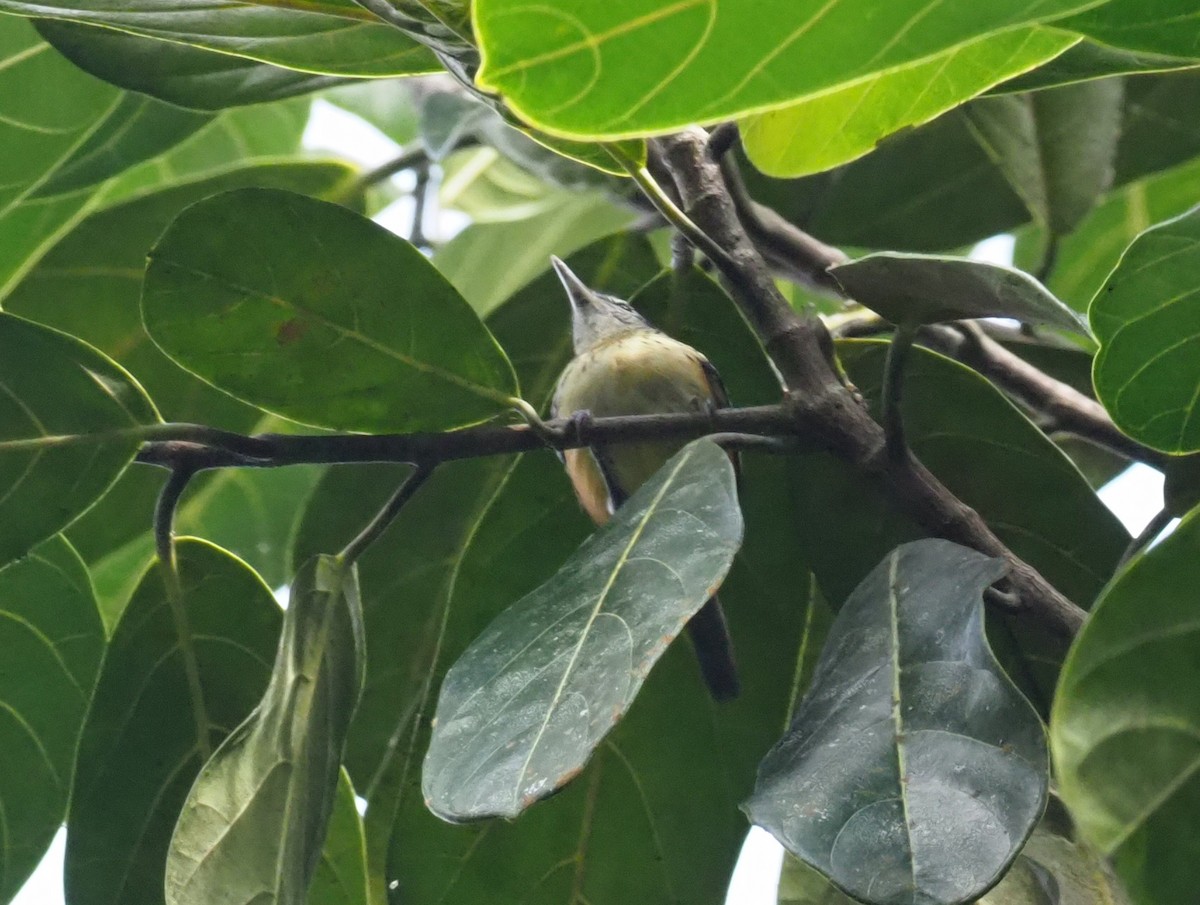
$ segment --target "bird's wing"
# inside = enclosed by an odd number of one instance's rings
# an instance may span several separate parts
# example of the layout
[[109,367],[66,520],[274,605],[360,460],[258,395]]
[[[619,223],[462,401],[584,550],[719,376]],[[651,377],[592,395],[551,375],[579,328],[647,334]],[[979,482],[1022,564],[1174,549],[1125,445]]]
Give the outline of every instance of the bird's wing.
[[[728,393],[721,375],[714,365],[705,357],[697,352],[700,365],[709,388],[711,398],[717,408],[727,408],[731,405]],[[729,453],[735,472],[735,476],[738,492],[741,493],[742,487],[742,474],[740,456],[735,452]]]

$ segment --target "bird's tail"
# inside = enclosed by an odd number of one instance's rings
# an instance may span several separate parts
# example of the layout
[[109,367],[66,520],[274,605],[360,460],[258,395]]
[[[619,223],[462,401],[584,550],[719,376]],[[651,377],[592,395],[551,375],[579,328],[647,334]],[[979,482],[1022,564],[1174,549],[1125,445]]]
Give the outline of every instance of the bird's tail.
[[702,676],[714,701],[723,702],[736,698],[740,692],[740,686],[732,643],[723,611],[716,596],[709,599],[686,625],[696,654]]

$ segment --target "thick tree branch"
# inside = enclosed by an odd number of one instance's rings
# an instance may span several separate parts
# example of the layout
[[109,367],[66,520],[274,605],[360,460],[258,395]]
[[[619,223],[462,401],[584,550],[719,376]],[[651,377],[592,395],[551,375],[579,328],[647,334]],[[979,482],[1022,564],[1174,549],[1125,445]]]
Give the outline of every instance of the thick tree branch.
[[1085,615],[1030,566],[1005,547],[977,513],[958,499],[912,456],[899,461],[887,457],[883,430],[868,414],[840,377],[831,354],[832,339],[819,319],[799,317],[778,292],[769,268],[742,226],[719,165],[705,151],[705,134],[696,129],[655,141],[690,219],[727,253],[716,263],[733,295],[759,335],[786,383],[798,431],[864,472],[880,477],[900,507],[933,535],[943,537],[1005,560],[1009,568],[1009,581],[1024,610],[1060,636],[1072,637],[1081,626]]

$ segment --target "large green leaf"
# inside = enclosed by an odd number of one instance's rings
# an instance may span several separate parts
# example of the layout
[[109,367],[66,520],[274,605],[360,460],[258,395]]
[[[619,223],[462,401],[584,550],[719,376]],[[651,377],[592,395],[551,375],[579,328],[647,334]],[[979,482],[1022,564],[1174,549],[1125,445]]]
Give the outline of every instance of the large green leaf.
[[952,0],[934,5],[925,0],[899,0],[882,8],[871,0],[770,0],[728,0],[719,4],[689,0],[666,7],[654,0],[630,0],[605,4],[576,0],[558,4],[551,12],[543,5],[502,0],[477,0],[472,12],[484,59],[476,80],[483,88],[501,93],[523,118],[547,132],[590,138],[623,138],[781,107],[801,99],[914,64],[994,32],[1045,21],[1086,8],[1095,0],[1046,0],[1018,9],[1007,4]]
[[[77,339],[8,314],[0,314],[0,441],[0,563],[6,563],[27,553],[34,545],[63,529],[91,506],[108,489],[134,457],[140,442],[132,428],[157,421],[157,412],[138,384],[116,364]],[[97,436],[72,442],[62,438],[86,433]]]
[[968,117],[981,142],[1021,197],[1038,223],[1045,225],[1055,236],[1071,232],[1112,184],[1123,117],[1123,81],[1116,78],[1057,87],[1020,95],[1009,95],[981,99],[966,109]]
[[1121,429],[1146,445],[1168,452],[1193,452],[1200,449],[1200,354],[1200,289],[1197,284],[1200,273],[1200,206],[1181,216],[1147,230],[1133,242],[1090,306],[1089,318],[1101,347],[1094,364],[1094,380],[1099,398]]
[[39,190],[42,195],[60,194],[89,186],[119,174],[134,165],[159,155],[181,142],[213,120],[213,115],[185,110],[141,95],[126,93],[119,104],[105,120]]
[[362,687],[364,667],[362,615],[355,568],[333,556],[317,556],[305,563],[294,577],[270,683],[250,717],[227,738],[205,764],[190,791],[172,837],[166,863],[166,902],[170,905],[205,905],[216,900],[303,905],[321,853],[333,808],[345,738]]
[[[1043,825],[1034,830],[1018,857],[999,884],[978,899],[976,905],[1128,905],[1129,900],[1104,859],[1086,847],[1050,830]],[[821,875],[798,859],[788,856],[785,861],[780,881],[778,905],[855,905],[854,901],[834,887]]]
[[1017,854],[1045,808],[1049,764],[1042,724],[993,657],[983,631],[982,591],[1005,573],[1003,563],[943,540],[922,540],[893,550],[850,595],[832,626],[812,683],[783,739],[763,760],[755,793],[745,806],[750,819],[768,829],[792,852],[813,865],[854,896],[877,905],[956,905],[973,900],[995,883]]
[[[1066,456],[1002,394],[972,370],[918,347],[907,362],[902,409],[908,441],[917,456],[960,498],[982,515],[1005,544],[1047,577],[1064,594],[1086,608],[1102,589],[1129,540],[1127,533]],[[802,515],[798,522],[798,545],[835,608],[880,559],[895,545],[924,535],[887,497],[886,491],[827,454],[801,456],[794,465],[796,499]],[[1040,633],[1029,630],[1022,620],[995,619],[989,625],[997,652],[1025,693],[1045,710],[1052,696],[1063,649]],[[878,413],[886,344],[878,342],[842,342],[838,351],[851,379]]]
[[1113,859],[1134,900],[1141,903],[1184,902],[1193,894],[1200,839],[1194,831],[1200,790],[1196,767],[1200,760],[1200,703],[1193,678],[1200,649],[1194,592],[1200,579],[1200,518],[1194,513],[1162,542],[1131,562],[1104,594],[1068,656],[1051,722],[1051,742],[1060,791],[1083,837]]
[[990,93],[997,94],[1038,90],[1095,79],[1119,75],[1130,75],[1168,71],[1196,66],[1197,60],[1118,49],[1084,39],[1049,62],[998,86]]
[[230,0],[215,6],[198,6],[185,0],[132,0],[103,0],[81,3],[70,0],[0,0],[0,11],[108,27],[146,37],[193,45],[312,73],[354,76],[387,76],[429,71],[429,52],[396,29],[386,25],[351,0],[310,0],[306,3],[285,5],[254,0]]
[[268,588],[243,563],[205,542],[186,540],[177,544],[183,603],[171,603],[157,565],[146,572],[112,637],[82,734],[69,812],[65,878],[68,901],[78,905],[160,905],[163,901],[163,879],[168,840],[191,783],[214,748],[254,707],[267,683],[272,655],[280,629],[281,613]]
[[430,809],[451,821],[496,816],[513,818],[535,802],[550,795],[580,772],[596,747],[629,707],[651,667],[721,582],[742,539],[743,526],[729,457],[715,444],[702,439],[681,450],[563,565],[553,578],[502,613],[453,665],[443,682],[423,774],[423,790]]
[[1192,0],[1110,0],[1068,20],[1062,24],[1087,34],[1107,44],[1155,53],[1169,54],[1200,59],[1200,10]]
[[[181,107],[214,111],[237,105],[261,103],[310,92],[340,82],[339,78],[278,67],[240,56],[209,51],[192,45],[154,39],[112,29],[59,20],[38,20],[37,30],[62,54],[82,69],[114,85],[143,93]],[[430,58],[430,69],[437,64]]]
[[0,776],[0,812],[4,815],[0,846],[0,902],[8,902],[37,864],[65,816],[77,743],[106,642],[85,566],[68,543],[58,536],[35,548],[29,556],[0,570],[0,647],[4,652],[4,668],[0,670],[0,748],[4,753],[4,769]]
[[886,136],[902,128],[922,124],[1004,80],[1058,56],[1079,39],[1070,33],[1041,27],[1016,29],[952,48],[915,65],[862,80],[781,109],[751,117],[741,123],[742,140],[749,158],[762,172],[778,177],[796,177],[825,170],[867,154]]
[[962,318],[1011,317],[1027,323],[1052,325],[1086,334],[1086,325],[1080,316],[1053,296],[1039,282],[1022,271],[1010,267],[962,258],[884,252],[870,255],[830,269],[830,273],[854,299],[896,324],[925,324]]
[[363,824],[357,809],[354,789],[344,768],[340,774],[330,819],[328,836],[307,894],[307,905],[365,905],[369,902]]
[[277,190],[243,188],[194,203],[177,218],[151,251],[142,297],[143,320],[152,339],[178,363],[227,392],[284,417],[325,427],[369,431],[441,430],[481,421],[504,410],[517,388],[511,364],[469,306],[413,246],[374,223],[340,206]]

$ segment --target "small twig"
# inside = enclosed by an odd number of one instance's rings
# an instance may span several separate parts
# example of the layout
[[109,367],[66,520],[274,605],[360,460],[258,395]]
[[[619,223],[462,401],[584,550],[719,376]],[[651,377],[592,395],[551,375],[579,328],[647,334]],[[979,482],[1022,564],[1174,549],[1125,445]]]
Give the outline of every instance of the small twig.
[[1044,250],[1042,259],[1035,272],[1036,279],[1044,284],[1049,280],[1057,263],[1060,249],[1060,238],[1055,234],[1050,234]]
[[737,122],[729,121],[720,124],[713,129],[709,136],[707,147],[707,153],[712,160],[720,160],[740,141],[740,132]]
[[431,186],[431,166],[427,161],[414,167],[415,182],[412,194],[414,204],[409,233],[409,240],[411,244],[419,249],[429,249],[431,246],[425,234],[424,227]]
[[696,258],[695,248],[683,233],[674,230],[671,235],[671,266],[672,272],[676,279],[681,279],[694,267]]
[[436,466],[430,465],[419,465],[407,477],[387,503],[353,540],[348,543],[337,557],[346,565],[353,564],[361,555],[387,528],[408,502],[432,475]]
[[190,465],[184,464],[172,470],[163,486],[156,503],[153,523],[156,552],[168,575],[173,577],[177,583],[178,579],[174,551],[174,518],[182,495],[196,472]]
[[893,461],[899,462],[911,456],[906,440],[902,411],[904,372],[910,352],[917,334],[917,325],[913,324],[898,325],[889,343],[884,367],[882,385],[882,419],[886,437],[885,446],[888,457]]
[[1118,561],[1114,571],[1118,572],[1132,559],[1140,553],[1149,548],[1150,544],[1166,529],[1175,516],[1167,509],[1163,508],[1156,514],[1144,528],[1129,544]]

